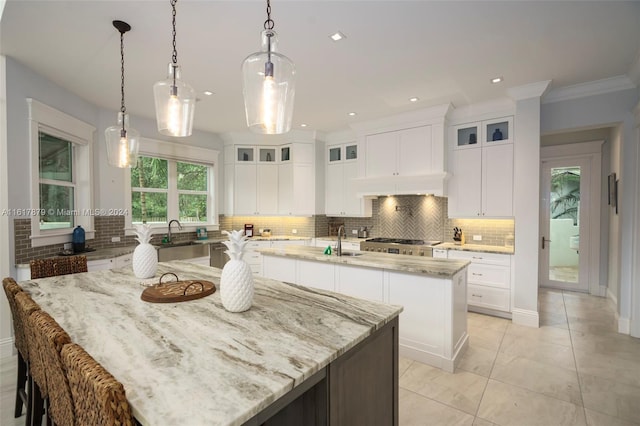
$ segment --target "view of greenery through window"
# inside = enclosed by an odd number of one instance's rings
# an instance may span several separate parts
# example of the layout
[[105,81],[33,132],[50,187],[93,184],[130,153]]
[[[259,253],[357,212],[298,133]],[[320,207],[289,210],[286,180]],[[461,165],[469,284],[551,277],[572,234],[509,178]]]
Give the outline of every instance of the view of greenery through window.
[[[168,202],[170,193],[177,193],[178,209],[178,219],[182,222],[207,222],[208,186],[208,166],[179,162],[150,157],[139,157],[137,166],[131,169],[132,205],[132,223],[166,223],[168,219]],[[172,169],[176,173],[169,173]],[[175,180],[172,176],[176,176]]]
[[580,198],[580,167],[570,167],[568,168],[554,168],[552,171],[551,186],[551,218],[556,219],[569,218],[573,219],[575,226],[578,222]]
[[39,131],[39,207],[44,212],[40,220],[40,230],[70,228],[74,226],[72,210],[74,209],[74,194],[75,184],[73,178],[73,148],[70,142]]

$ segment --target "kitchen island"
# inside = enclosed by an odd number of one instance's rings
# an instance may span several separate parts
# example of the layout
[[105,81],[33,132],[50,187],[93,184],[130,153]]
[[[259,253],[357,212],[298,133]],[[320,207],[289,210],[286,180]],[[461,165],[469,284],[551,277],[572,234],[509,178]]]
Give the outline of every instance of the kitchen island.
[[[256,278],[254,302],[251,309],[243,313],[229,313],[223,308],[218,291],[207,297],[187,302],[158,304],[143,302],[140,297],[144,288],[129,267],[26,281],[19,283],[69,334],[72,340],[82,346],[124,385],[135,416],[143,425],[187,424],[192,425],[333,425],[398,424],[398,317],[401,307],[342,296],[267,279]],[[158,273],[175,272],[182,280],[195,279],[211,281],[218,286],[221,270],[187,262],[175,261],[159,264]]]
[[426,363],[450,372],[454,371],[468,344],[467,323],[467,273],[468,261],[440,259],[429,257],[411,256],[366,252],[343,253],[343,256],[325,255],[323,248],[290,246],[283,248],[263,249],[263,273],[266,277],[318,289],[332,291],[374,301],[404,306],[404,310],[400,317],[400,331],[399,342],[401,355]]

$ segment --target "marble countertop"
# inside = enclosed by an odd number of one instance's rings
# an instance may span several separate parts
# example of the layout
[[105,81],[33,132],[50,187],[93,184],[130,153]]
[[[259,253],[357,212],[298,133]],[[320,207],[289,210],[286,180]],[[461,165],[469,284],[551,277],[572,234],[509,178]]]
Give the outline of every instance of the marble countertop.
[[443,243],[433,247],[439,249],[466,251],[485,252],[489,253],[506,254],[514,254],[514,247],[498,246],[489,245],[471,244],[458,245],[453,243]]
[[181,279],[202,279],[214,282],[218,290],[213,295],[188,302],[159,304],[148,303],[139,299],[143,289],[130,267],[25,281],[19,283],[69,334],[72,340],[82,346],[123,384],[135,416],[143,425],[191,424],[240,425],[258,413],[394,318],[402,311],[401,307],[358,299],[347,296],[256,277],[253,308],[243,313],[228,313],[221,304],[219,288],[220,269],[179,261],[159,263],[157,278],[164,272],[176,272]]
[[321,262],[336,263],[380,269],[408,272],[440,277],[450,278],[467,266],[471,262],[459,260],[438,259],[430,257],[410,256],[368,252],[358,252],[359,256],[347,256],[325,255],[323,247],[293,246],[281,248],[268,248],[257,250],[264,255],[280,256]]

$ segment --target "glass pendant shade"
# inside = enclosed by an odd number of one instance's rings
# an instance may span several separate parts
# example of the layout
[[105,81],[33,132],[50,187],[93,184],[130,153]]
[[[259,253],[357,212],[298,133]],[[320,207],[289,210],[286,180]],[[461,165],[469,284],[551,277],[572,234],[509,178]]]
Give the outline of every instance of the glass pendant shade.
[[140,137],[139,132],[134,129],[129,128],[129,115],[119,111],[118,116],[118,125],[109,127],[105,131],[107,149],[108,161],[110,165],[121,168],[130,168],[136,166],[139,148]]
[[196,100],[196,95],[194,89],[189,85],[180,79],[180,67],[170,62],[167,79],[155,83],[153,88],[154,94],[156,115],[158,131],[162,134],[170,136],[181,137],[189,136],[192,134],[193,122]]
[[289,58],[276,52],[277,34],[272,30],[267,29],[262,32],[262,51],[251,54],[244,61],[242,66],[243,80],[243,90],[247,123],[251,131],[262,134],[279,134],[288,132],[291,128],[295,94],[295,65]]

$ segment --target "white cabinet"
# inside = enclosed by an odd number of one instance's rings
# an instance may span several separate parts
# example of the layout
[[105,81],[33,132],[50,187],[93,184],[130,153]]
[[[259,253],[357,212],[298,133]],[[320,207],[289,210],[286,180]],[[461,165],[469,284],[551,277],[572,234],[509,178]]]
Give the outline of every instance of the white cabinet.
[[358,145],[354,142],[345,144],[329,145],[327,148],[327,162],[325,172],[325,180],[326,184],[325,193],[325,214],[328,216],[371,217],[372,213],[372,200],[357,196],[354,183],[354,179],[358,177]]
[[[315,243],[315,247],[327,248],[327,246],[331,246],[333,250],[337,244],[337,239],[316,239]],[[351,241],[341,241],[342,250],[349,251],[360,251],[360,243]]]
[[235,164],[234,183],[235,194],[234,199],[233,214],[240,215],[256,215],[260,214],[269,215],[276,215],[278,209],[277,205],[278,199],[277,193],[278,183],[278,169],[276,165],[268,164],[269,165],[255,164]]
[[448,258],[448,254],[446,249],[442,249],[434,248],[433,251],[433,258],[437,258],[446,259]]
[[281,215],[313,215],[315,208],[315,170],[313,164],[280,164],[279,167],[277,202],[278,200],[278,213]]
[[282,146],[257,146],[231,145],[225,146],[225,213],[229,215],[310,215],[315,214],[315,160],[313,144],[307,143],[290,143]]
[[459,259],[472,261],[468,269],[468,283],[467,300],[470,307],[477,307],[506,312],[511,312],[511,255],[480,252],[449,250],[448,255],[448,259]]
[[[448,184],[448,209],[449,217],[513,217],[513,141],[509,138],[512,132],[512,117],[502,119],[466,124],[452,127],[450,134],[453,146],[450,153],[450,170],[452,174]],[[499,131],[503,138],[498,140],[486,140],[491,137]]]
[[384,275],[382,271],[377,269],[367,269],[359,267],[353,267],[346,265],[341,265],[336,271],[335,279],[336,291],[340,293],[359,298],[381,302],[384,302]]
[[422,126],[413,128],[370,135],[366,136],[365,149],[365,174],[367,178],[373,177],[398,176],[408,176],[428,174],[437,171],[431,169],[431,160],[433,150],[431,132],[431,126]]

